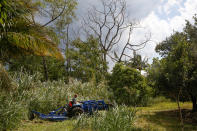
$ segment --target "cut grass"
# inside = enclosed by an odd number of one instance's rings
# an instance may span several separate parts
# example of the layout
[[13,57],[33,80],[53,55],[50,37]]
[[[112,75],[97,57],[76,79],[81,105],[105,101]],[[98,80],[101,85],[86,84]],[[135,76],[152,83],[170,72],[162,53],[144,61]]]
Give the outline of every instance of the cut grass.
[[[137,118],[134,125],[142,130],[159,131],[179,131],[181,130],[179,116],[178,117],[177,104],[174,102],[161,102],[163,103],[156,104],[149,107],[137,107],[138,112],[137,113]],[[73,120],[70,120],[62,122],[51,122],[39,120],[35,120],[33,121],[28,121],[24,122],[22,127],[17,130],[20,131],[67,131],[71,131],[74,129],[73,124]],[[184,131],[197,131],[197,123],[195,123],[189,122],[185,120],[184,123]],[[192,108],[192,104],[187,102],[185,103],[181,103],[181,108],[185,110],[183,110],[183,114]]]
[[33,121],[25,121],[21,127],[16,130],[18,131],[72,131],[73,129],[72,120],[60,122],[54,122],[39,120],[37,119]]
[[[148,107],[142,107],[136,108],[139,110],[137,114],[138,116],[138,117],[135,123],[136,126],[145,130],[158,131],[177,131],[181,130],[180,121],[177,108],[177,104],[174,102],[164,102]],[[189,122],[185,120],[184,123],[184,131],[188,131],[197,130],[197,124],[195,123]],[[192,105],[192,104],[187,102],[185,103],[181,103],[181,108],[184,109],[183,111],[183,115],[189,108],[191,111]]]

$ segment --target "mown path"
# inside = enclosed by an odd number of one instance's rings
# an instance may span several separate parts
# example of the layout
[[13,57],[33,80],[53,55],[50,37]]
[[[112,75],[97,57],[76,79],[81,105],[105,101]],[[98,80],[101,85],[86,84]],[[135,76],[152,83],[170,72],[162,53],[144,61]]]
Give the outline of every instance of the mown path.
[[[136,119],[135,126],[141,128],[142,130],[161,131],[181,131],[180,124],[177,108],[177,104],[173,102],[161,102],[163,103],[156,104],[152,106],[148,107],[138,107],[137,110],[138,110]],[[70,131],[73,129],[72,122],[74,121],[70,120],[62,122],[51,122],[39,120],[37,119],[38,120],[30,121],[25,121],[22,126],[17,130],[20,131]],[[197,131],[197,123],[195,123],[189,120],[189,117],[187,120],[187,115],[190,110],[191,110],[192,104],[190,103],[181,103],[181,107],[183,110],[183,114],[185,119],[184,124],[184,131]]]
[[[179,113],[177,109],[177,104],[172,102],[163,102],[158,104],[157,104],[150,107],[142,107],[136,108],[139,110],[137,114],[138,116],[138,117],[135,123],[136,126],[141,128],[144,129],[159,131],[180,131],[181,129],[180,124]],[[181,106],[184,119],[184,131],[197,131],[197,123],[192,121],[189,117],[191,116],[187,115],[190,113],[192,106],[192,104],[190,103],[181,103]]]

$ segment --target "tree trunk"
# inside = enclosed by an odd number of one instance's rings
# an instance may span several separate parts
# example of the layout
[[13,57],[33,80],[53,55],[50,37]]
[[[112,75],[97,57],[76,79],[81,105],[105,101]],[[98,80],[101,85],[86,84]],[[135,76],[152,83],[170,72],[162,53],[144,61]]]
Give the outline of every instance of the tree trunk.
[[106,73],[107,71],[107,54],[106,50],[103,54],[103,72]]
[[182,111],[180,105],[180,95],[182,91],[181,92],[182,88],[181,89],[180,87],[179,92],[176,99],[179,112],[180,122],[181,130],[184,131],[184,124],[183,120]]
[[46,63],[46,59],[44,55],[42,58],[43,58],[43,64],[44,76],[46,82],[48,79],[48,72]]
[[194,96],[191,94],[190,93],[191,97],[192,103],[193,104],[192,111],[195,112],[197,111],[197,103],[196,96]]
[[66,48],[66,62],[67,60],[66,65],[66,69],[68,77],[69,79],[70,74],[69,70],[70,66],[70,61],[68,51],[69,51],[68,47],[69,49],[69,25],[68,23],[67,30],[67,35]]
[[103,57],[103,61],[106,62],[107,60],[106,61],[107,54],[108,53],[104,52]]

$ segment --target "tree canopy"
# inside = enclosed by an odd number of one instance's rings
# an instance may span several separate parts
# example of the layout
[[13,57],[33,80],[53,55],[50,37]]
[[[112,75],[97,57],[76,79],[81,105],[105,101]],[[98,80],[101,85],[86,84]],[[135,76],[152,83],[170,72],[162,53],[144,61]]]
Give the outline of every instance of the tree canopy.
[[161,92],[175,99],[180,96],[181,100],[186,100],[190,99],[192,101],[193,105],[193,110],[195,111],[197,110],[196,95],[197,90],[196,85],[196,78],[197,66],[196,59],[197,61],[196,48],[196,44],[197,40],[195,36],[196,36],[197,32],[197,20],[195,15],[194,18],[195,24],[191,24],[188,20],[185,26],[183,32],[176,32],[164,41],[157,45],[156,50],[163,58],[159,61],[158,60],[153,63],[152,68],[149,72],[149,78],[153,80],[155,80],[155,85],[159,90]]
[[0,35],[0,44],[1,42],[0,51],[0,57],[2,61],[9,61],[9,59],[18,56],[16,55],[33,54],[43,56],[54,56],[58,58],[62,58],[62,56],[58,48],[57,49],[58,44],[55,33],[51,30],[47,28],[42,28],[41,25],[32,22],[30,18],[31,14],[35,12],[37,8],[37,3],[35,3],[31,1],[18,0],[14,1],[10,0],[3,0],[0,2],[1,8],[0,27],[1,34]]

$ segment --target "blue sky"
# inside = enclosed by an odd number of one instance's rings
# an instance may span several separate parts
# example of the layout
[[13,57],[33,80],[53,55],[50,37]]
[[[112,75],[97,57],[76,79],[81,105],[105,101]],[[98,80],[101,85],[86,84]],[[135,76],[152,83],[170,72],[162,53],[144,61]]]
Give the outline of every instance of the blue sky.
[[[139,52],[143,57],[145,57],[149,58],[149,62],[151,63],[152,58],[155,57],[160,57],[155,53],[154,49],[156,45],[157,44],[173,33],[173,31],[181,31],[183,28],[186,19],[190,21],[192,21],[192,17],[196,12],[197,14],[197,0],[126,0],[128,8],[129,16],[132,19],[136,19],[140,21],[140,26],[144,28],[138,29],[134,31],[133,36],[134,40],[133,38],[132,42],[137,43],[141,41],[143,41],[145,34],[150,33],[151,33],[152,38],[150,39],[154,40],[148,44],[144,49]],[[87,10],[90,8],[90,5],[94,5],[99,6],[99,0],[78,0],[79,3],[78,8],[76,12],[79,19],[87,14]],[[125,34],[124,33],[123,39],[127,40],[128,36],[129,35]]]

